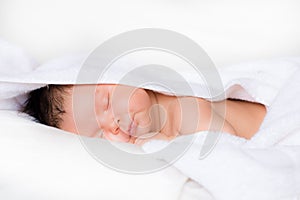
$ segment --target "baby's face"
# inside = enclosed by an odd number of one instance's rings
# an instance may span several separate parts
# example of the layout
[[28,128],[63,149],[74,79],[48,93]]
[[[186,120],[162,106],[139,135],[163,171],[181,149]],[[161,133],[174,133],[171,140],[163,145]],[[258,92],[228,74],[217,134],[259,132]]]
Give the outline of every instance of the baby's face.
[[131,136],[139,136],[150,132],[152,128],[150,114],[151,107],[155,102],[155,98],[151,93],[143,89],[120,85],[104,84],[97,85],[78,85],[73,87],[64,103],[66,112],[63,116],[63,119],[61,125],[61,129],[71,132],[86,136],[95,137],[100,137],[101,131],[103,137],[109,140],[123,142],[128,142],[132,143],[136,138]]

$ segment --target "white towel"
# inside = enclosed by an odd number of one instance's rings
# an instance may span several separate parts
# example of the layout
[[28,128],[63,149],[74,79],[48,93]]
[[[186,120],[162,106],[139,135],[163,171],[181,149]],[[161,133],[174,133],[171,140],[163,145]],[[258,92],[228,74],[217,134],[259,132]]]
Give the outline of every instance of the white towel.
[[[197,139],[190,148],[174,165],[177,168],[183,173],[204,186],[213,194],[216,199],[225,200],[237,199],[248,200],[253,199],[292,200],[300,198],[300,96],[300,67],[289,79],[281,89],[268,108],[268,112],[259,131],[249,141],[241,138],[224,133],[211,153],[203,160],[199,160],[200,151],[203,146],[204,138],[209,134],[215,133],[201,132],[197,133]],[[143,145],[144,152],[152,152],[168,144],[166,141],[151,141]],[[173,141],[178,145],[184,142],[184,138],[193,136],[184,136]],[[167,160],[167,155],[161,155],[156,159]]]
[[[179,160],[172,164],[183,173],[199,183],[203,186],[218,200],[230,200],[234,199],[245,200],[296,200],[299,194],[300,188],[300,146],[281,146],[258,148],[260,147],[246,147],[245,142],[238,139],[234,140],[231,136],[224,133],[211,153],[204,159],[199,159],[200,152],[204,140],[207,133],[201,132],[197,134],[198,138]],[[162,141],[152,141],[144,144],[143,149],[147,152],[152,152],[161,146]],[[160,160],[169,160],[167,155],[151,154],[156,158]],[[174,147],[183,143],[183,137],[176,139]]]
[[[42,65],[38,66],[29,58],[20,53],[20,49],[0,40],[0,64],[1,68],[0,73],[0,109],[10,109],[15,110],[19,108],[20,101],[24,101],[24,94],[29,91],[50,84],[73,84],[78,83],[78,75],[85,60],[89,54],[72,55],[52,60]],[[298,58],[283,58],[269,60],[245,63],[226,67],[218,68],[219,74],[226,92],[226,97],[236,98],[263,103],[268,106],[275,98],[279,90],[291,74],[299,67]],[[176,71],[184,77],[192,89],[193,95],[205,98],[210,98],[211,96],[206,88],[205,80],[196,75],[195,71],[192,71],[191,67],[176,57],[159,52],[144,51],[132,54],[120,59],[109,67],[110,68],[101,80],[94,80],[86,81],[86,83],[119,83],[119,80],[131,70],[145,64],[162,64]],[[145,88],[167,93],[171,93],[166,88],[160,87],[156,84],[148,84]],[[181,80],[171,79],[179,89],[177,90],[178,95],[184,95],[186,91],[180,90]],[[146,71],[141,74],[135,74],[132,78],[137,79],[141,77],[145,78],[150,75]],[[159,76],[168,78],[169,74],[160,71]],[[136,86],[134,82],[128,85]],[[4,53],[7,50],[12,53]]]
[[[298,70],[300,65],[299,58],[283,58],[270,60],[247,63],[225,67],[219,70],[226,94],[224,97],[238,98],[262,103],[267,106],[268,114],[259,133],[258,133],[249,141],[224,133],[213,152],[204,160],[198,160],[199,151],[205,137],[205,133],[199,133],[200,138],[181,159],[173,165],[184,173],[200,183],[205,187],[218,199],[293,199],[300,190],[299,185],[300,151],[297,143],[293,146],[279,146],[280,141],[286,141],[294,130],[293,137],[299,139],[299,131],[295,133],[295,129],[299,128],[297,99],[299,103],[299,81],[291,82],[286,93],[283,89],[288,82],[300,76]],[[38,67],[23,57],[16,49],[12,48],[5,42],[0,43],[1,53],[0,60],[1,64],[0,83],[0,108],[17,110],[24,99],[25,92],[50,84],[72,84],[76,83],[79,71],[87,55],[78,55],[61,58],[42,65]],[[121,77],[131,69],[141,64],[153,64],[153,56],[149,56],[149,52],[141,53],[136,56],[130,57],[112,66],[102,81],[91,80],[91,83],[118,83]],[[210,98],[203,88],[203,80],[195,78],[180,62],[168,60],[167,66],[175,69],[182,75],[186,77],[194,92],[195,96]],[[151,83],[146,88],[168,93],[170,91]],[[153,141],[144,145],[144,149],[147,151],[156,146],[158,141]],[[14,52],[13,54],[3,53],[7,49]],[[166,60],[159,58],[157,65]],[[175,85],[180,85],[178,80],[174,80]],[[17,63],[8,61],[17,59]],[[178,95],[183,95],[185,91],[181,91]],[[169,76],[163,73],[158,76]],[[176,142],[180,143],[180,137]]]
[[[21,48],[11,44],[5,41],[0,38],[0,109],[13,110],[18,109],[25,99],[24,92],[37,88],[33,85],[29,84],[24,84],[22,81],[22,76],[26,74],[30,74],[38,65],[33,58],[32,58],[27,54]],[[19,77],[19,81],[15,82],[11,81],[12,77]]]

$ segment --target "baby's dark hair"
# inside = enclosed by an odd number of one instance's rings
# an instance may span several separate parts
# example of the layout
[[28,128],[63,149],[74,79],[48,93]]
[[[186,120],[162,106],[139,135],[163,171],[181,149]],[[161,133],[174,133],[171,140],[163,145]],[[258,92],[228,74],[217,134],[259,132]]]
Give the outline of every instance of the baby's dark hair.
[[25,102],[21,111],[22,111],[33,117],[34,117],[35,121],[39,122],[43,124],[59,128],[62,121],[62,115],[66,112],[64,108],[64,101],[68,92],[72,85],[47,85],[47,86],[34,90],[29,93],[27,101]]

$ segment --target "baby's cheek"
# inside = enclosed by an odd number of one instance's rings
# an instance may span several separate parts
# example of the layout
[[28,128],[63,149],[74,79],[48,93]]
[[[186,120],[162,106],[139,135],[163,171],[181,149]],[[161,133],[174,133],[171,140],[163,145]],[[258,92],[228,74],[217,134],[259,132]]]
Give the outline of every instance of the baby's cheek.
[[135,115],[135,121],[137,124],[137,126],[135,136],[138,137],[146,134],[150,132],[151,130],[151,125],[152,121],[148,112],[140,112]]
[[141,89],[137,89],[131,97],[129,103],[129,111],[133,112],[137,112],[144,111],[150,108],[151,104],[151,101],[149,96],[146,92],[145,90]]

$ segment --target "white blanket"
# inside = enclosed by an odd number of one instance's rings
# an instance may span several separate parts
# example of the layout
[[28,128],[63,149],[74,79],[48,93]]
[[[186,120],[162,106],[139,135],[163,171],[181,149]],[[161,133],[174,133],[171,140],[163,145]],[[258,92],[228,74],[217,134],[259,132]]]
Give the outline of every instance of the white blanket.
[[[259,132],[249,141],[224,133],[212,153],[202,160],[198,159],[201,146],[207,133],[203,132],[197,134],[199,138],[182,158],[173,165],[184,173],[200,183],[212,193],[216,199],[295,199],[300,190],[299,183],[300,159],[299,104],[300,87],[298,77],[300,77],[299,68],[299,58],[283,58],[236,65],[219,69],[226,93],[226,97],[238,98],[262,103],[267,106],[268,113]],[[20,69],[21,63],[17,63],[8,67],[4,66],[9,62],[1,63],[0,86],[0,109],[6,109],[17,110],[26,97],[25,92],[41,87],[47,84],[74,84],[83,60],[87,55],[79,55],[61,58],[50,62],[38,67],[32,64],[30,70],[26,67]],[[121,69],[112,67],[105,80],[100,83],[118,83],[118,79],[128,72],[133,63],[147,63],[154,59],[147,53],[130,58],[120,63],[126,66]],[[190,75],[185,67],[175,62],[170,65],[189,78],[189,81],[195,92],[195,96],[208,97],[199,86],[204,83]],[[160,145],[161,141],[153,141],[144,145],[144,150],[148,151]],[[153,84],[146,87],[161,92],[169,92],[161,88]],[[5,43],[0,44],[0,56],[4,57]],[[21,54],[17,53],[9,55],[8,59],[15,59]],[[181,143],[182,137],[175,140],[175,142]],[[159,74],[164,77],[168,74]]]
[[[205,133],[198,133],[199,137],[186,153],[177,161],[173,165],[177,168],[184,174],[190,177],[202,185],[213,195],[215,199],[226,200],[239,199],[246,200],[250,199],[269,200],[284,200],[282,199],[292,200],[297,199],[300,189],[299,185],[300,175],[300,146],[280,146],[260,148],[251,148],[242,142],[235,144],[229,136],[224,133],[221,137],[218,143],[210,154],[204,160],[198,159],[205,135]],[[144,148],[146,152],[151,152],[161,144],[156,141],[145,143]],[[173,141],[178,145],[182,144],[181,137]],[[168,160],[163,155],[157,159]]]
[[[286,83],[280,90],[277,96],[268,108],[268,112],[259,131],[249,141],[224,133],[211,153],[204,159],[199,159],[200,151],[203,146],[204,140],[207,134],[213,134],[215,133],[199,132],[197,138],[189,150],[174,164],[181,172],[195,180],[204,186],[213,194],[216,199],[224,200],[239,199],[260,199],[281,200],[286,199],[291,200],[300,198],[300,96],[300,67],[289,79]],[[152,141],[145,144],[142,148],[147,152],[152,152],[160,148],[161,145],[166,145],[165,141]],[[179,145],[185,142],[184,138],[193,136],[184,136],[173,141]],[[167,160],[167,155],[158,157],[158,159]]]
[[[6,109],[17,110],[24,99],[24,93],[37,88],[50,84],[73,84],[78,83],[77,79],[81,68],[88,54],[72,55],[59,58],[38,66],[18,48],[12,46],[6,42],[0,39],[0,109]],[[227,97],[237,98],[252,101],[259,102],[269,106],[272,102],[280,89],[288,78],[299,68],[300,58],[276,58],[276,59],[257,61],[219,68],[218,69]],[[206,85],[205,80],[201,78],[189,64],[176,57],[162,52],[152,51],[146,51],[144,52],[136,52],[119,59],[112,64],[101,80],[93,80],[84,82],[89,84],[100,83],[119,83],[120,79],[134,69],[142,65],[149,64],[158,64],[167,66],[182,75],[189,84],[193,91],[193,95],[205,98],[210,98],[211,94],[205,89]],[[169,93],[168,89],[160,87],[156,84],[149,84],[143,88],[147,88],[161,92]],[[146,70],[143,74],[136,74],[132,77],[138,79],[142,75],[146,77],[149,75]],[[165,77],[169,77],[169,74],[161,72],[158,76]],[[175,79],[174,82],[179,88],[181,82]],[[177,90],[178,95],[184,95],[185,91]],[[128,85],[136,86],[133,82]],[[10,53],[6,53],[8,49]]]

